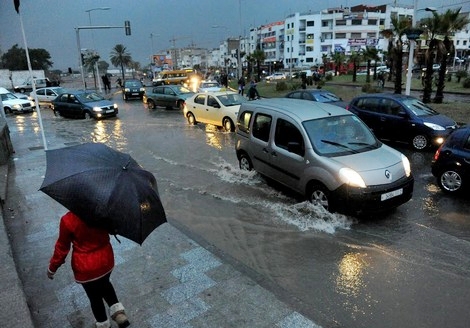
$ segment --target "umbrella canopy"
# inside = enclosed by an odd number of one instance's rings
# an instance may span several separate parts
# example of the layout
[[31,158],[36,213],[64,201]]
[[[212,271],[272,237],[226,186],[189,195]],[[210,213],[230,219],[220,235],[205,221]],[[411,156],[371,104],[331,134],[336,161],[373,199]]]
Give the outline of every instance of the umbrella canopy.
[[166,222],[166,216],[158,192],[156,180],[153,174],[143,169],[130,155],[115,150],[103,144],[97,143],[86,143],[80,145],[46,151],[46,157],[47,165],[45,177],[40,189],[48,195],[77,215],[89,225],[107,229],[112,234],[118,234],[141,244],[150,233],[157,227]]

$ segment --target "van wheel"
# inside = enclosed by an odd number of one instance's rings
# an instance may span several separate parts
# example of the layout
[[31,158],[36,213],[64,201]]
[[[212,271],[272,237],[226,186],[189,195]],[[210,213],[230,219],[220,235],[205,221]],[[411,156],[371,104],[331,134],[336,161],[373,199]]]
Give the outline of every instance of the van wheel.
[[308,195],[308,199],[312,204],[316,205],[320,205],[324,207],[328,211],[332,212],[333,208],[331,199],[331,195],[329,191],[324,185],[319,183],[315,183],[310,187]]
[[241,170],[251,171],[253,168],[252,162],[247,154],[244,153],[240,155],[239,162],[239,166]]
[[190,125],[196,125],[197,123],[196,119],[195,118],[195,117],[192,112],[188,112],[190,113],[187,113],[187,120]]
[[229,118],[224,118],[222,123],[223,127],[226,132],[232,132],[234,127],[234,125],[231,119]]
[[417,150],[421,150],[425,149],[428,145],[428,141],[425,135],[416,135],[412,140],[412,146]]

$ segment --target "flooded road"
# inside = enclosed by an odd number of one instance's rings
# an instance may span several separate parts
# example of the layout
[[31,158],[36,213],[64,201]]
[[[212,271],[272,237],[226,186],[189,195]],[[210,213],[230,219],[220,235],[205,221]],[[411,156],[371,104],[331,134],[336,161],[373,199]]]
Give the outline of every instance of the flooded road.
[[[55,117],[45,108],[42,113],[48,147],[52,149],[79,142],[103,142],[112,147],[131,154],[145,168],[155,174],[163,204],[170,222],[207,247],[249,274],[297,310],[323,327],[468,327],[470,316],[468,309],[470,282],[470,202],[468,198],[456,198],[443,195],[430,172],[431,152],[415,153],[405,146],[392,145],[409,156],[416,181],[413,199],[391,213],[360,219],[326,212],[269,182],[253,172],[240,171],[235,154],[235,135],[206,125],[189,126],[180,111],[170,111],[160,108],[149,110],[138,101],[124,103],[119,96],[114,96],[120,110],[118,118],[100,121],[73,120]],[[8,116],[11,132],[32,131],[39,134],[36,147],[41,144],[36,117],[30,116]]]

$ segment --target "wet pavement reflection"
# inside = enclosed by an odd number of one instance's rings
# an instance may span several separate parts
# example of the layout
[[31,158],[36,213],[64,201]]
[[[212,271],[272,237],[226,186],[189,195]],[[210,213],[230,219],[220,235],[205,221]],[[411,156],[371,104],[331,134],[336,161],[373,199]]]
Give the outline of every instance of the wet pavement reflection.
[[[468,305],[470,297],[466,291],[470,288],[470,202],[468,197],[453,197],[442,194],[429,170],[433,152],[415,152],[404,145],[388,144],[401,151],[410,159],[415,180],[415,191],[411,201],[391,212],[360,218],[328,213],[253,172],[240,171],[235,153],[235,135],[209,125],[190,126],[179,110],[148,109],[139,101],[123,102],[119,96],[114,96],[120,108],[119,117],[100,121],[75,120],[53,117],[51,110],[43,109],[43,121],[49,149],[56,148],[69,144],[92,141],[101,142],[132,155],[142,166],[155,174],[165,209],[170,220],[190,236],[221,253],[261,279],[281,299],[290,303],[299,311],[324,327],[467,327],[470,320]],[[37,114],[7,117],[11,129],[20,134],[25,130],[33,130],[38,139],[30,147],[41,146],[41,140]]]

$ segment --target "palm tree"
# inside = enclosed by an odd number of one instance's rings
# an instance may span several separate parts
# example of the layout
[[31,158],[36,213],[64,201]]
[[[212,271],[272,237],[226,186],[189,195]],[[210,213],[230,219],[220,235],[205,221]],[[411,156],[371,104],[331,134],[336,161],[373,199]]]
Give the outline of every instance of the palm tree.
[[93,74],[95,90],[97,87],[97,79],[95,67],[98,62],[100,58],[100,57],[97,53],[89,52],[84,56],[84,68],[85,66],[87,72],[92,72]]
[[120,44],[117,44],[113,49],[111,52],[110,60],[112,64],[116,67],[121,67],[122,75],[122,80],[126,79],[125,78],[124,73],[124,67],[128,66],[131,63],[132,59],[131,55],[128,51],[127,53],[127,49],[124,45]]
[[428,49],[426,50],[425,57],[426,66],[425,71],[424,82],[423,97],[422,99],[424,103],[430,103],[432,90],[433,73],[434,56],[437,56],[437,49],[441,41],[437,39],[440,32],[441,17],[437,12],[432,12],[433,16],[429,18],[426,18],[421,21],[421,26],[426,29],[427,39],[429,40],[428,45]]
[[[367,63],[367,68],[366,83],[370,83],[370,77],[371,65],[371,61],[374,60],[375,62],[375,66],[376,68],[376,61],[380,59],[378,55],[378,50],[374,47],[366,47],[366,48],[362,53],[363,56]],[[376,72],[374,68],[374,79],[376,75]]]
[[448,58],[449,54],[454,54],[455,49],[451,37],[455,32],[461,30],[470,23],[468,16],[464,16],[460,14],[461,8],[454,10],[448,10],[443,14],[441,16],[440,33],[444,36],[444,40],[442,42],[442,47],[438,47],[440,62],[440,67],[436,92],[434,100],[435,103],[442,103],[444,97],[445,79],[445,75],[446,75]]
[[389,39],[389,47],[388,52],[390,55],[392,64],[391,69],[391,74],[394,74],[395,79],[394,88],[394,93],[401,94],[402,90],[402,73],[403,51],[403,39],[405,35],[405,30],[410,26],[409,20],[400,20],[395,16],[391,17],[392,28],[384,30],[380,33],[386,38]]
[[349,58],[348,62],[353,64],[353,77],[352,81],[355,82],[357,81],[357,72],[358,64],[362,59],[362,53],[360,52],[352,52],[352,53]]
[[337,76],[340,69],[345,61],[345,57],[344,53],[340,52],[333,52],[335,53],[331,53],[331,57],[335,65],[335,76]]
[[260,76],[261,70],[261,62],[263,62],[266,58],[264,51],[258,48],[253,52],[252,56],[255,61],[256,61],[257,67],[257,81],[259,81],[261,80]]

